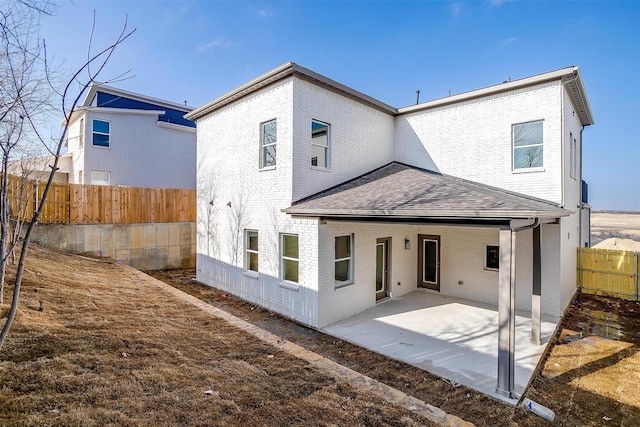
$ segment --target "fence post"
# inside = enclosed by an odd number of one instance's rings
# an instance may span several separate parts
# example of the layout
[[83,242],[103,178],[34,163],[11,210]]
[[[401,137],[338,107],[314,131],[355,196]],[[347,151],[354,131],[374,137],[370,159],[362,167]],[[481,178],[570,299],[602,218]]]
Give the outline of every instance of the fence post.
[[583,288],[583,248],[579,246],[579,279],[580,283],[579,284],[580,291],[582,294]]

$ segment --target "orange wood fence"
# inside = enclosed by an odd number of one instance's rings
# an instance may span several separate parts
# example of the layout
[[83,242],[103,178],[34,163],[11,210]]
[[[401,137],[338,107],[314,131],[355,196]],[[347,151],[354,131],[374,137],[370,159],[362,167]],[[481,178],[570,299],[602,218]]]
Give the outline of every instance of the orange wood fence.
[[[61,183],[52,183],[39,223],[44,224],[118,224],[184,222],[196,222],[196,190],[112,186],[84,185]],[[25,181],[17,177],[10,177],[9,194],[13,216],[30,220],[36,208],[45,186],[43,182]]]

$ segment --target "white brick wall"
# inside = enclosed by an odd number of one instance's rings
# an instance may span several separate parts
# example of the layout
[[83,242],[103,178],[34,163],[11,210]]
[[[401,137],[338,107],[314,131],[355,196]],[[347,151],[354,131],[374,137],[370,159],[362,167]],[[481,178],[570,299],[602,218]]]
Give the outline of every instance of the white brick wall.
[[[382,112],[303,80],[296,79],[294,83],[294,153],[293,200],[298,200],[358,176],[393,161],[394,117]],[[311,123],[313,119],[331,124],[330,161],[330,171],[320,170],[311,167]]]
[[[436,108],[397,117],[396,124],[395,160],[459,177],[560,203],[562,202],[561,183],[562,176],[561,157],[562,118],[561,113],[562,89],[559,82],[552,82]],[[544,119],[543,131],[544,139],[544,172],[512,172],[511,126],[515,124]]]

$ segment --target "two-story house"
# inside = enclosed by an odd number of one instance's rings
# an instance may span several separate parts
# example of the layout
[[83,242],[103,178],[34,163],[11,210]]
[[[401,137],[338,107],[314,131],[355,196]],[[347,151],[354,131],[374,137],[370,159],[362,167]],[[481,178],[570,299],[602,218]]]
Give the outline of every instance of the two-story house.
[[532,338],[540,342],[540,314],[559,317],[575,291],[576,248],[588,240],[588,210],[582,198],[581,162],[582,130],[594,122],[578,68],[572,67],[398,109],[293,63],[287,63],[189,113],[186,118],[197,121],[198,169],[198,220],[197,279],[317,329],[375,306],[378,302],[403,296],[419,289],[500,306],[500,343],[498,391],[511,394],[508,371],[513,363],[511,326],[516,309],[533,312]]
[[195,123],[183,117],[194,108],[126,91],[105,85],[92,85],[88,91],[82,103],[74,111],[68,128],[66,144],[67,152],[61,159],[61,171],[68,173],[68,182],[80,184],[117,185],[166,188],[196,188],[196,136]]

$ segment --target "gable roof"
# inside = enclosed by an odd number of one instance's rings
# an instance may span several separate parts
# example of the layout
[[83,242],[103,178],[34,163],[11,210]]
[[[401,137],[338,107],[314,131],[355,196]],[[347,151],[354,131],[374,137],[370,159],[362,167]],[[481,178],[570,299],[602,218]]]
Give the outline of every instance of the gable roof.
[[356,178],[298,201],[282,211],[292,215],[328,217],[348,217],[388,219],[431,218],[443,219],[496,220],[544,218],[557,218],[567,216],[573,213],[550,202],[478,183],[397,162],[393,162]]

